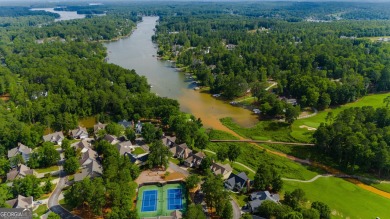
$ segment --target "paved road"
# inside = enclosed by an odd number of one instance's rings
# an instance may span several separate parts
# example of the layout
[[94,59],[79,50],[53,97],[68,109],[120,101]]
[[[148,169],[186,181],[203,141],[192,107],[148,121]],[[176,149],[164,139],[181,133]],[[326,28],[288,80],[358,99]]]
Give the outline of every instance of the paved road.
[[295,179],[285,178],[281,178],[282,180],[289,181],[299,182],[304,183],[308,183],[313,182],[319,178],[324,177],[331,177],[336,175],[333,174],[325,174],[321,175],[318,175],[309,180],[303,180]]
[[240,219],[241,217],[241,210],[240,208],[234,199],[231,197],[230,203],[231,203],[233,210],[233,219]]
[[190,175],[189,172],[181,168],[177,165],[172,162],[169,162],[169,168],[170,168],[175,171],[181,173],[186,176]]
[[[60,216],[63,219],[82,219],[79,217],[74,215],[60,205],[59,204],[58,199],[60,195],[62,190],[65,186],[66,181],[67,177],[65,173],[62,169],[62,166],[60,166],[60,179],[55,189],[52,193],[50,197],[49,196],[48,204],[47,204],[49,209]],[[63,158],[63,156],[61,153],[61,158]]]

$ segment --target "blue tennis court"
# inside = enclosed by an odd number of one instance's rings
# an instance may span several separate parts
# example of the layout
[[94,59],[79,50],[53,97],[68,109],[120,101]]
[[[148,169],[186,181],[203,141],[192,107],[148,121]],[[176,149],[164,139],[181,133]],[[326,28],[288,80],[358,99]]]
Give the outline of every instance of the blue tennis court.
[[141,212],[152,212],[157,210],[157,190],[146,190],[148,191],[144,191],[143,194],[142,205]]
[[178,210],[183,208],[182,199],[183,199],[182,194],[182,193],[181,189],[169,189],[167,190],[168,194],[168,210]]

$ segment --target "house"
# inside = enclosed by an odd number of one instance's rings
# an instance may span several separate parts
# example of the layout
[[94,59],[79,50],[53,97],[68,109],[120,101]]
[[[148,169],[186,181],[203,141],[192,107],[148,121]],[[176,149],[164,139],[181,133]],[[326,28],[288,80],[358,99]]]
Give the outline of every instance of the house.
[[62,142],[64,138],[64,136],[61,130],[60,132],[50,133],[52,134],[44,135],[43,138],[44,142],[51,142],[55,144],[61,145]]
[[232,172],[232,167],[228,164],[225,165],[220,163],[213,163],[211,167],[210,168],[214,175],[222,175],[223,180],[224,179],[227,179],[230,175]]
[[294,106],[298,105],[298,103],[297,99],[282,97],[277,98],[279,99],[286,102],[287,103],[292,104]]
[[91,148],[91,143],[86,140],[83,140],[81,141],[76,144],[75,143],[75,148],[76,150],[79,149],[81,150],[81,153],[85,153],[87,150]]
[[20,164],[18,167],[11,170],[7,173],[7,181],[12,181],[19,178],[23,178],[28,175],[35,175],[35,171],[32,169],[31,169],[23,164]]
[[191,155],[192,151],[193,150],[189,149],[186,143],[184,143],[179,145],[175,144],[170,150],[172,152],[173,156],[177,158],[186,159]]
[[118,124],[124,126],[122,127],[127,128],[131,127],[132,129],[133,125],[133,122],[130,121],[130,122],[126,120],[121,120],[123,121],[118,122]]
[[148,158],[149,154],[136,155],[131,154],[127,154],[129,157],[131,162],[139,166],[145,165],[147,160],[148,160]]
[[11,159],[11,158],[16,156],[20,154],[25,162],[27,162],[29,159],[32,152],[32,149],[26,146],[21,143],[18,143],[18,146],[10,150],[8,150],[8,158]]
[[247,176],[244,172],[242,172],[238,174],[231,173],[231,174],[225,182],[225,189],[226,187],[229,191],[230,190],[240,191],[246,188],[247,190],[249,186],[250,188],[251,182]]
[[141,134],[142,132],[142,124],[139,120],[138,123],[136,125],[136,130],[135,130],[137,134]]
[[226,47],[226,49],[231,50],[233,50],[236,46],[237,45],[231,44],[227,44]]
[[25,208],[32,210],[34,207],[33,197],[31,196],[27,197],[21,196],[23,195],[18,195],[18,197],[14,199],[8,200],[5,202],[13,208],[22,208],[27,209]]
[[117,137],[113,135],[108,135],[108,134],[104,136],[104,140],[105,140],[111,144],[114,145],[120,142]]
[[94,133],[95,135],[99,132],[97,131],[104,130],[107,124],[103,124],[99,122],[100,123],[95,124],[94,127]]
[[164,136],[162,139],[163,144],[166,146],[170,147],[170,148],[174,146],[176,139],[176,137],[174,136]]
[[272,194],[268,191],[258,191],[260,192],[255,192],[250,194],[249,198],[250,200],[247,204],[248,207],[251,212],[256,212],[257,208],[266,200],[273,201],[273,202],[278,203],[280,199],[279,195],[277,194]]
[[206,156],[203,152],[199,152],[195,154],[193,154],[184,161],[184,165],[188,167],[194,167],[198,168],[200,165],[202,161]]
[[92,162],[93,162],[94,160],[95,162],[98,157],[98,156],[97,152],[91,149],[87,149],[86,151],[82,153],[81,158],[79,161],[80,165],[83,166],[87,165]]
[[79,126],[79,127],[73,130],[70,130],[70,136],[75,139],[81,139],[88,138],[88,133],[86,128],[82,127]]
[[124,155],[128,153],[132,153],[130,152],[134,150],[134,147],[133,147],[131,142],[129,141],[123,141],[125,142],[121,142],[116,144],[116,148],[117,148],[120,154],[120,155]]
[[83,168],[81,173],[78,173],[74,175],[74,181],[76,182],[81,181],[86,178],[92,178],[100,176],[103,174],[102,167],[96,160],[94,160],[88,164]]

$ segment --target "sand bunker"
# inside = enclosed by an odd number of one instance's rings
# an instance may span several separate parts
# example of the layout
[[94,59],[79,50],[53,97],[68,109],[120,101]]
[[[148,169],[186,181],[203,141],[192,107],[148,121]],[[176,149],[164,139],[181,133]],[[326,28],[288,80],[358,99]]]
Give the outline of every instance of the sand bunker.
[[309,130],[309,131],[313,131],[318,130],[316,128],[307,126],[306,125],[302,125],[298,127],[301,128],[305,128]]

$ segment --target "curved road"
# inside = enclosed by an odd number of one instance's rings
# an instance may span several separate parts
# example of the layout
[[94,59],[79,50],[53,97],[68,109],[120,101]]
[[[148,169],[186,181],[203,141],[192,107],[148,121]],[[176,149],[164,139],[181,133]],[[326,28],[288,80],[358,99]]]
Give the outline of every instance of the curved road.
[[281,178],[282,180],[289,181],[299,182],[304,183],[308,183],[313,182],[319,178],[324,177],[331,177],[336,175],[333,174],[326,174],[322,175],[318,175],[309,180],[303,180],[295,179],[285,178]]
[[241,217],[241,210],[236,201],[231,197],[229,198],[231,198],[230,202],[232,206],[233,210],[233,219],[240,219]]
[[59,204],[58,200],[63,188],[65,187],[67,177],[65,172],[63,171],[62,164],[64,160],[63,159],[63,155],[61,152],[60,157],[61,155],[61,161],[59,161],[60,165],[59,166],[60,170],[59,173],[60,179],[56,186],[55,190],[54,190],[49,198],[47,205],[50,210],[57,214],[63,219],[81,219],[81,218],[73,214],[64,208]]

